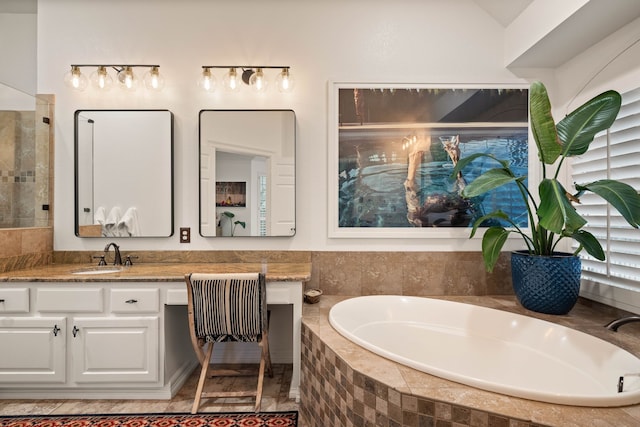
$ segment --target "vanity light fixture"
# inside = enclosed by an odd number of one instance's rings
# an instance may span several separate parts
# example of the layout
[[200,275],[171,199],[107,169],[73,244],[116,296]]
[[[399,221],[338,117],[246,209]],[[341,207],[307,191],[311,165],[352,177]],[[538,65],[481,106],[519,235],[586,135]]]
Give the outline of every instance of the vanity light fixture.
[[235,67],[231,67],[228,72],[228,73],[224,75],[223,80],[223,85],[226,91],[234,92],[238,91],[240,87],[240,83],[236,68]]
[[281,70],[275,78],[275,82],[276,86],[280,92],[290,92],[293,88],[293,79],[290,74],[290,66],[259,66],[225,65],[223,66],[211,65],[202,66],[203,71],[198,84],[204,91],[211,92],[215,90],[216,83],[216,79],[212,72],[214,68],[226,69],[229,71],[222,77],[222,84],[225,90],[233,92],[239,91],[243,83],[249,86],[257,92],[265,92],[269,86],[268,81],[264,71],[266,69],[277,69]]
[[163,76],[159,72],[159,66],[152,66],[150,70],[146,72],[143,78],[144,83],[146,88],[151,90],[158,91],[162,90],[164,86],[164,80]]
[[96,71],[92,73],[90,78],[92,85],[96,88],[100,90],[108,90],[112,87],[113,81],[112,77],[109,75],[105,66],[99,66]]
[[65,73],[64,80],[65,84],[75,90],[82,91],[86,88],[88,84],[88,80],[86,76],[82,74],[78,66],[72,65],[71,70]]
[[143,80],[145,87],[150,90],[157,91],[161,90],[164,86],[164,79],[159,71],[159,65],[127,64],[71,64],[71,70],[66,73],[64,78],[65,84],[75,90],[82,91],[87,87],[88,81],[87,77],[79,70],[84,67],[91,67],[96,69],[91,75],[91,82],[93,87],[99,90],[109,90],[112,85],[114,80],[108,72],[109,67],[116,72],[116,80],[120,86],[126,90],[132,91],[136,90],[138,83],[138,79],[134,72],[133,68],[146,68],[150,69],[145,73]]
[[203,90],[207,92],[211,92],[215,91],[217,81],[216,80],[215,76],[212,75],[210,67],[203,67],[202,75],[198,82],[198,84]]

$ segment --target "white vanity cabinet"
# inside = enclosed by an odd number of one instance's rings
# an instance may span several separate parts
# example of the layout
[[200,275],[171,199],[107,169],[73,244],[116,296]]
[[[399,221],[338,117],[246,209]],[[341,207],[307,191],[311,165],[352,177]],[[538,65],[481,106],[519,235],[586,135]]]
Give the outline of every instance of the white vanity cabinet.
[[[262,264],[240,263],[188,263],[184,264],[140,264],[113,275],[78,275],[77,266],[62,264],[0,275],[0,398],[35,399],[59,398],[84,399],[169,399],[177,393],[199,363],[192,346],[189,329],[185,275],[194,271],[212,273],[247,272],[266,267]],[[267,302],[271,310],[270,348],[273,363],[293,363],[293,370],[289,392],[289,398],[299,399],[301,348],[302,293],[303,281],[310,279],[311,267],[310,263],[272,263],[267,266]],[[214,358],[220,363],[251,363],[259,359],[254,346],[231,345],[245,343],[226,343]]]
[[151,283],[22,283],[2,286],[0,293],[0,328],[0,398],[6,390],[34,389],[102,389],[136,387],[163,387],[163,373],[161,369],[161,316],[160,289]]
[[64,383],[66,378],[66,352],[65,337],[63,331],[66,327],[66,317],[8,317],[0,316],[0,383],[20,383],[24,384],[43,383]]

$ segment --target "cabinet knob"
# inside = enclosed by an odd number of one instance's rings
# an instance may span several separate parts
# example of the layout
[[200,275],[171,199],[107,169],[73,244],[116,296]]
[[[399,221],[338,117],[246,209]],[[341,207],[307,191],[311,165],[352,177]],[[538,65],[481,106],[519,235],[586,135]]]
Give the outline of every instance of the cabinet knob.
[[58,334],[61,330],[57,325],[58,324],[54,325],[53,332],[54,336],[57,336]]
[[4,303],[5,301],[5,299],[0,299],[0,303]]
[[78,329],[74,324],[72,331],[73,337],[76,337],[77,335],[80,331],[80,329]]
[[138,302],[138,300],[134,299],[130,299],[124,302],[128,304],[133,304]]

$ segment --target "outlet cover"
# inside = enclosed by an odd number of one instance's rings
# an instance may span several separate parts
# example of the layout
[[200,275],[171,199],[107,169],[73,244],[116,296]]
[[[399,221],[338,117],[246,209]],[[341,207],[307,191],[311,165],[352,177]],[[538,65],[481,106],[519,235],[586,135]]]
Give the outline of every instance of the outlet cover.
[[190,243],[190,228],[188,227],[181,227],[180,230],[180,243]]

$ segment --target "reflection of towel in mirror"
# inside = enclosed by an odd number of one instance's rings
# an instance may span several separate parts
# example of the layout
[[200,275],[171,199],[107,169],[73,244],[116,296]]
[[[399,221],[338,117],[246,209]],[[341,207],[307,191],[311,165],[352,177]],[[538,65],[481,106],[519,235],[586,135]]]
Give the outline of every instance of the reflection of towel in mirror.
[[137,208],[132,207],[127,210],[118,223],[117,235],[122,237],[135,236],[140,236],[140,231],[138,219]]
[[104,225],[106,220],[106,210],[105,208],[101,206],[96,211],[94,217],[94,224],[97,224]]
[[111,209],[103,227],[103,236],[109,237],[113,237],[118,236],[117,231],[117,226],[120,221],[121,215],[121,209],[116,206]]

